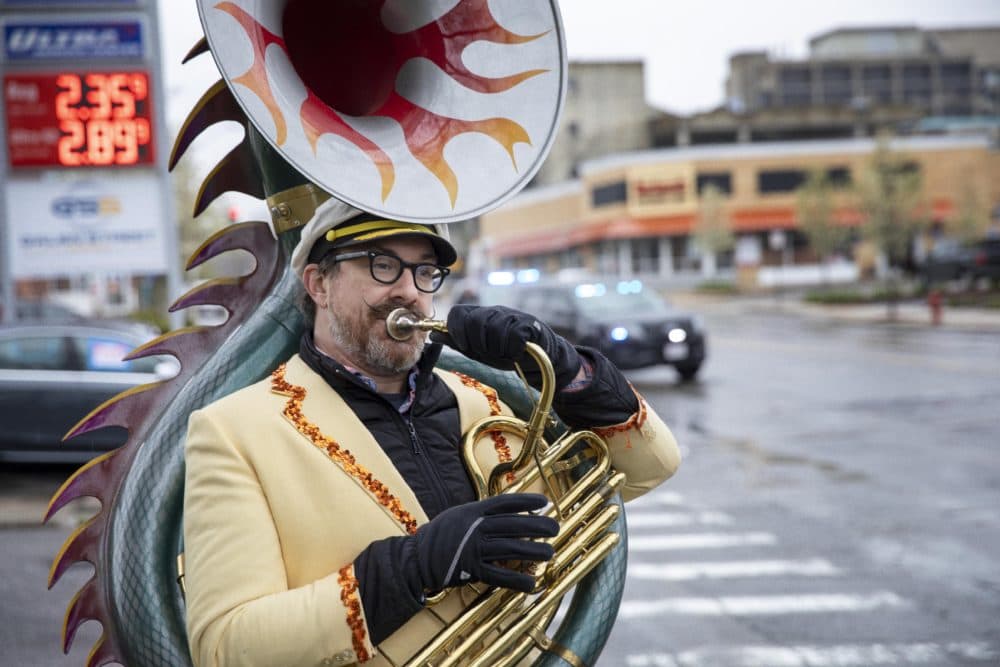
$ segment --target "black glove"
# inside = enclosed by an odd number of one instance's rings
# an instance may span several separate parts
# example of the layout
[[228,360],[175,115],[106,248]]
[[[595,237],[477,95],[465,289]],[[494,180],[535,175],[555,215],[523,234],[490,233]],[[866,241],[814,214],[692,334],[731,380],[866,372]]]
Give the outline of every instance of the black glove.
[[374,541],[355,558],[354,565],[366,618],[373,643],[378,644],[402,626],[423,608],[424,592],[476,581],[529,592],[533,584],[532,576],[496,564],[505,560],[548,561],[554,554],[550,544],[529,541],[524,538],[554,536],[558,531],[558,524],[549,517],[519,514],[545,506],[546,498],[538,494],[503,494],[482,501],[466,503],[446,510],[418,529],[414,535],[396,536]]
[[447,344],[472,359],[502,370],[511,370],[517,362],[529,383],[536,388],[541,387],[541,374],[533,359],[526,352],[525,345],[529,342],[539,345],[551,359],[556,378],[556,391],[563,389],[576,377],[581,365],[580,357],[573,346],[532,315],[510,308],[499,306],[481,307],[457,304],[450,309],[447,319],[448,333],[432,332],[430,336],[433,341]]
[[550,544],[531,541],[523,538],[556,536],[559,529],[558,523],[549,517],[519,514],[544,507],[548,501],[542,494],[513,493],[499,495],[449,508],[418,529],[414,536],[419,573],[424,590],[432,591],[476,581],[530,593],[534,584],[532,576],[498,565],[497,561],[548,561],[555,553]]

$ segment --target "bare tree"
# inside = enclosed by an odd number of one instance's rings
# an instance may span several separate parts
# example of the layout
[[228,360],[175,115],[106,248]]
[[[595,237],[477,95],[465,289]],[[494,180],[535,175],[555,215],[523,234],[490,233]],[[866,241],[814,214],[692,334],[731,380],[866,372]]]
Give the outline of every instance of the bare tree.
[[881,138],[856,187],[858,205],[863,217],[863,231],[866,237],[872,241],[887,261],[888,267],[885,277],[885,287],[889,319],[895,319],[898,296],[898,271],[909,259],[914,238],[927,223],[926,207],[923,196],[922,176],[917,165],[892,150],[885,138]]
[[834,216],[833,185],[824,171],[816,169],[810,172],[806,181],[797,193],[796,207],[799,227],[809,240],[810,245],[819,258],[823,269],[823,279],[825,283],[827,276],[825,269],[830,257],[846,239],[846,230],[835,223]]
[[725,204],[725,199],[721,190],[713,185],[709,185],[701,192],[701,203],[699,213],[696,219],[692,233],[695,243],[712,261],[710,274],[714,272],[714,260],[719,253],[727,251],[733,248],[735,244],[735,239],[729,218],[724,208]]
[[990,224],[990,213],[988,207],[983,204],[983,198],[971,175],[967,174],[963,181],[963,185],[959,203],[959,209],[954,228],[955,235],[964,242],[974,241],[983,237]]

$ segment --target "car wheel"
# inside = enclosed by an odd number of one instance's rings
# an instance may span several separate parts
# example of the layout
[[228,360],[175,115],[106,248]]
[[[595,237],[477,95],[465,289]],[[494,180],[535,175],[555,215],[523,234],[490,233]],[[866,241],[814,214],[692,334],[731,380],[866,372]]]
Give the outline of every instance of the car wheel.
[[677,364],[676,369],[683,381],[690,381],[694,379],[700,369],[701,363],[697,363]]

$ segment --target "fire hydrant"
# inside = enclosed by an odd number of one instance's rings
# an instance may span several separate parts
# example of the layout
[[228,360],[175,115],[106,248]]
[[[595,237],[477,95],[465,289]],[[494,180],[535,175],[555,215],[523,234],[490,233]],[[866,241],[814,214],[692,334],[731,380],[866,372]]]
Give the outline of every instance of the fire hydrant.
[[936,326],[941,324],[942,318],[942,296],[941,291],[937,289],[929,290],[927,297],[927,302],[930,310],[931,320],[931,324]]

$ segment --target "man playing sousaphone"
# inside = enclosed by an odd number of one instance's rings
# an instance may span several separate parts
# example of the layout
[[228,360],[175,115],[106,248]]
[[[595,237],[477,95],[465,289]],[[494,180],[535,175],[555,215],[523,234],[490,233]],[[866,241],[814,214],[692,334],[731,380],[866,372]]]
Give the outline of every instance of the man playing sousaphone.
[[[569,427],[591,429],[606,438],[613,468],[625,474],[624,500],[638,497],[675,473],[680,458],[673,434],[609,361],[594,349],[573,346],[532,315],[503,307],[455,306],[447,316],[447,331],[400,341],[387,334],[386,317],[398,307],[425,318],[434,312],[433,299],[457,257],[443,227],[394,221],[363,213],[333,198],[320,206],[304,230],[291,262],[305,289],[306,328],[298,352],[269,377],[193,413],[187,438],[184,514],[188,632],[194,663],[200,667],[237,665],[402,664],[485,586],[531,591],[533,577],[509,561],[545,562],[554,552],[545,540],[560,530],[555,520],[537,513],[548,501],[537,493],[507,493],[478,500],[461,455],[461,436],[476,420],[509,410],[492,389],[477,380],[435,368],[444,343],[472,359],[502,370],[519,366],[529,383],[540,389],[543,376],[525,350],[528,343],[537,344],[551,360],[555,378],[554,410]],[[509,435],[484,440],[478,456],[493,465],[517,455],[521,441]],[[458,591],[435,605],[430,602],[441,592]]]

